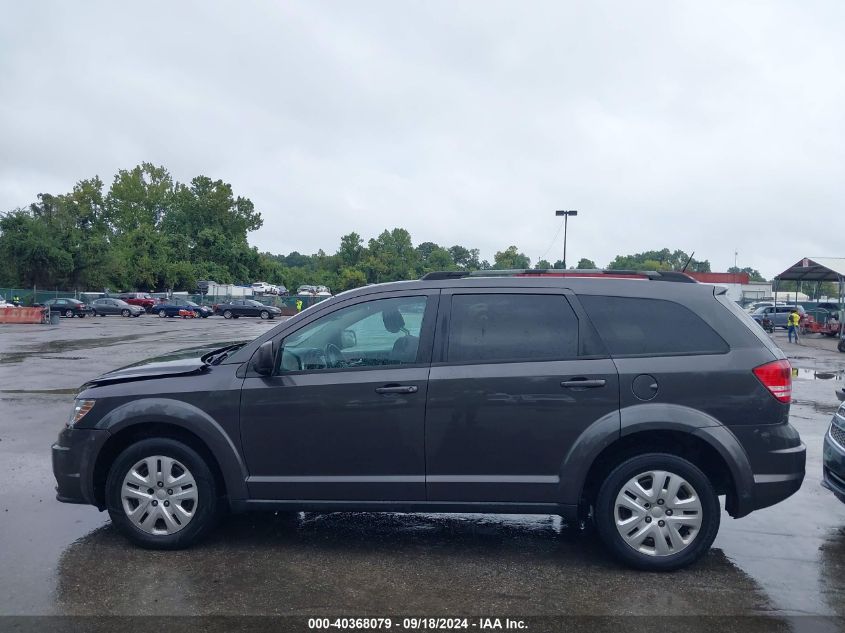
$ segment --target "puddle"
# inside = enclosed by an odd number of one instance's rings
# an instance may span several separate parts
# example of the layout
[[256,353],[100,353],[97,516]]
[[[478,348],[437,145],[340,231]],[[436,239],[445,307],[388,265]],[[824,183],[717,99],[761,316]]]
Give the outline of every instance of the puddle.
[[792,377],[796,379],[809,380],[825,380],[842,381],[845,377],[845,370],[819,370],[798,368],[792,367]]
[[53,389],[31,390],[23,390],[19,389],[7,390],[0,390],[0,393],[9,394],[36,394],[59,395],[74,395],[80,390],[77,388],[65,388],[61,389]]
[[52,341],[26,349],[19,348],[12,352],[0,354],[0,364],[18,363],[31,356],[38,356],[44,358],[52,358],[72,360],[83,360],[85,357],[54,357],[49,355],[70,351],[111,346],[143,338],[145,334],[131,334],[126,336],[112,337],[104,337],[70,340]]

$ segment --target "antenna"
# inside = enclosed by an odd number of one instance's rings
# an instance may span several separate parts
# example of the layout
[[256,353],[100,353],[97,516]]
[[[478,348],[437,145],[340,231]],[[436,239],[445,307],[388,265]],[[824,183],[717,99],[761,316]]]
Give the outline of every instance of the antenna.
[[694,250],[690,255],[688,259],[682,269],[681,272],[685,272],[692,259],[694,255]]

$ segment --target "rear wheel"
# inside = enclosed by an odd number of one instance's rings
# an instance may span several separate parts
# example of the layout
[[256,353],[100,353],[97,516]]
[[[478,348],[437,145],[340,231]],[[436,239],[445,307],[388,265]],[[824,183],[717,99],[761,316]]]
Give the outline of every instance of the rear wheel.
[[145,439],[130,446],[121,453],[110,468],[106,484],[106,504],[113,524],[133,542],[143,547],[158,549],[177,549],[189,546],[206,534],[213,527],[218,515],[218,501],[215,481],[209,466],[197,452],[181,442],[167,438]]
[[841,339],[838,344],[838,351],[843,352],[845,352],[845,339]]
[[65,311],[64,315],[68,318],[72,318],[74,315],[72,310],[69,309]]
[[668,571],[690,565],[708,551],[718,531],[720,520],[720,509],[717,495],[707,476],[691,462],[673,455],[655,453],[636,456],[625,460],[610,473],[600,488],[595,507],[596,526],[603,542],[624,563],[639,569],[655,571]]
[[167,315],[166,310],[161,309],[158,313],[159,318],[165,318]]

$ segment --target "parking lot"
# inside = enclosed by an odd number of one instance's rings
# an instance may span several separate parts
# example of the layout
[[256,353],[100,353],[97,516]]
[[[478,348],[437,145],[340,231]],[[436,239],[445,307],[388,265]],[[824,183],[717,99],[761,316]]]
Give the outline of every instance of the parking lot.
[[[110,527],[107,515],[91,507],[60,504],[54,498],[49,447],[69,414],[75,389],[89,377],[160,353],[194,345],[250,339],[278,323],[249,319],[171,320],[145,316],[139,319],[63,319],[60,326],[0,326],[0,458],[6,478],[0,492],[0,614],[13,615],[228,615],[351,616],[360,615],[623,616],[721,616],[766,615],[788,626],[811,621],[817,630],[833,630],[834,622],[800,618],[808,615],[845,616],[845,506],[819,486],[822,437],[837,403],[833,389],[842,386],[845,355],[812,344],[790,346],[780,332],[774,336],[800,371],[794,383],[791,421],[808,447],[807,475],[801,490],[785,502],[737,521],[724,514],[721,531],[709,556],[689,569],[669,574],[647,574],[622,568],[605,553],[592,533],[561,524],[559,517],[541,516],[368,514],[354,513],[232,516],[200,546],[181,552],[144,551],[131,546]],[[685,628],[705,630],[707,621],[690,619]],[[737,620],[737,631],[750,625]]]

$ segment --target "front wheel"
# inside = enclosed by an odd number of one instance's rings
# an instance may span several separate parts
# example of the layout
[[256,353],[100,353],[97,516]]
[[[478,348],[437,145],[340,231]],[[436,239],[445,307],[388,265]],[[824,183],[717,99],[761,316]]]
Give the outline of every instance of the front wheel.
[[629,458],[616,467],[607,477],[600,488],[595,507],[596,526],[603,542],[622,562],[639,569],[653,571],[670,571],[689,565],[705,554],[715,539],[720,523],[720,506],[715,490],[706,475],[694,464],[675,455],[652,453]]
[[223,317],[226,319],[231,319],[233,318],[233,314],[231,310],[226,310],[225,312],[224,310]]
[[64,315],[68,318],[72,318],[74,315],[72,310],[69,309],[65,311]]
[[158,313],[159,318],[165,318],[167,315],[166,310],[160,310]]
[[838,344],[837,348],[839,352],[845,352],[845,339],[841,339]]
[[130,315],[130,311],[128,309],[124,309],[121,313],[123,317],[127,317],[127,319]]
[[152,438],[137,442],[126,449],[119,455],[109,470],[106,485],[106,505],[113,524],[133,542],[143,547],[157,549],[180,549],[195,543],[211,529],[216,521],[219,508],[215,481],[209,466],[199,454],[186,444],[169,438]]
[[270,315],[268,311],[264,310],[263,309],[260,313],[260,317],[262,320],[266,320],[270,318]]

